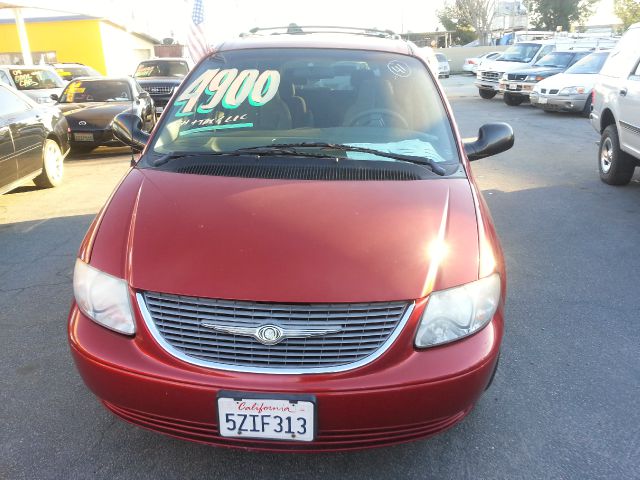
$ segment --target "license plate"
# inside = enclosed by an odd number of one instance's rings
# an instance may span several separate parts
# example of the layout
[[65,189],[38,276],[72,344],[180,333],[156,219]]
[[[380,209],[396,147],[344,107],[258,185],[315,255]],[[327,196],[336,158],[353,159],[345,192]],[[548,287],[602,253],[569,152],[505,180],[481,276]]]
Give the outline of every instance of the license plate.
[[74,139],[75,141],[86,142],[93,142],[94,140],[93,133],[74,133]]
[[164,108],[165,107],[160,106],[156,106],[155,109],[155,110],[157,114],[161,114],[163,112]]
[[217,399],[219,428],[221,436],[226,437],[297,441],[313,441],[315,430],[315,402],[313,396],[306,396],[267,394],[261,395],[238,392],[220,392]]
[[547,104],[548,102],[548,98],[544,97],[540,97],[538,101],[541,104]]
[[513,84],[510,84],[506,87],[510,90],[517,90],[517,85]]

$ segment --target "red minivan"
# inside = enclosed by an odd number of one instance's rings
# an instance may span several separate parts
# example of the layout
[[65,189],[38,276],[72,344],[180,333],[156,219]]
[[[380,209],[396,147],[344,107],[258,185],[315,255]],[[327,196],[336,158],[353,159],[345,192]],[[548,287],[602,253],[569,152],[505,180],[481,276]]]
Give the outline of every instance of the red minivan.
[[443,91],[416,46],[384,31],[350,29],[333,33],[303,26],[297,34],[261,29],[222,45],[201,61],[180,85],[151,136],[141,130],[141,120],[130,113],[120,114],[112,126],[117,137],[143,152],[92,224],[81,246],[74,272],[74,298],[68,325],[70,347],[83,380],[111,412],[134,424],[180,438],[217,445],[255,449],[298,451],[344,450],[386,445],[416,439],[443,431],[463,419],[492,381],[500,351],[506,282],[503,255],[490,215],[471,173],[468,161],[502,152],[514,145],[511,127],[500,123],[482,126],[476,139],[463,144]]

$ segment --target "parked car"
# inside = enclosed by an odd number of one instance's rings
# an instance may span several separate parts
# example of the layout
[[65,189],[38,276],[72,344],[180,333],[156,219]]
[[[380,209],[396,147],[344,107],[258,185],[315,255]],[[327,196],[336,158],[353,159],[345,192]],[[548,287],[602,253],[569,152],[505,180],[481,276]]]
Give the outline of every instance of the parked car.
[[44,65],[33,66],[15,65],[0,65],[0,81],[18,90],[29,97],[37,103],[55,103],[51,98],[52,94],[60,94],[65,85],[65,83],[52,66]]
[[601,136],[598,158],[599,173],[602,181],[612,185],[624,185],[630,182],[635,169],[640,163],[640,22],[630,27],[621,39],[616,48],[612,50],[600,73],[592,94],[592,111],[590,117],[592,126]]
[[33,180],[41,188],[55,187],[62,183],[64,170],[64,159],[69,149],[68,144],[67,123],[64,117],[57,108],[38,104],[25,95],[0,83],[0,194],[5,193]]
[[440,53],[435,53],[436,57],[438,60],[438,76],[441,78],[449,78],[450,74],[450,66],[448,58],[444,54]]
[[478,69],[482,64],[486,60],[493,60],[497,58],[502,52],[494,51],[483,54],[477,57],[466,58],[463,66],[463,70],[471,73],[475,75]]
[[580,112],[587,118],[591,112],[591,93],[598,74],[609,54],[606,50],[592,53],[578,61],[564,72],[538,82],[534,87],[530,95],[531,104],[548,112],[557,111]]
[[161,114],[169,101],[174,91],[181,83],[190,70],[191,66],[190,62],[183,58],[157,58],[150,60],[145,60],[138,65],[134,74],[134,77],[143,89],[149,93],[153,99],[157,115]]
[[69,127],[71,149],[77,153],[88,152],[100,146],[120,146],[124,144],[113,136],[111,125],[116,115],[125,111],[134,113],[143,120],[143,129],[148,132],[153,128],[156,119],[153,102],[149,94],[140,88],[136,81],[130,77],[118,78],[94,77],[87,77],[70,82],[65,89],[60,97],[55,97],[58,101],[57,105],[66,117]]
[[439,61],[433,49],[428,46],[419,47],[412,45],[412,46],[424,60],[434,74],[434,75],[438,75],[439,71]]
[[618,40],[614,38],[583,38],[559,37],[554,39],[520,42],[511,46],[494,60],[484,61],[477,71],[477,79],[475,83],[481,97],[485,99],[490,99],[500,92],[500,81],[506,73],[511,73],[516,70],[520,70],[532,65],[548,54],[556,50],[566,51],[571,49],[578,50],[585,50],[599,48],[612,48]]
[[51,64],[56,70],[56,71],[61,78],[66,81],[70,81],[80,77],[95,77],[103,75],[91,67],[78,63],[57,63],[55,64]]
[[521,69],[515,69],[508,72],[504,73],[499,83],[499,90],[503,95],[503,99],[506,104],[510,106],[517,106],[529,99],[530,94],[537,82],[553,76],[564,71],[578,61],[591,53],[590,51],[573,51],[575,50],[563,51],[558,50],[544,56],[530,67]]
[[[465,417],[494,377],[501,345],[506,279],[502,252],[489,212],[470,171],[469,161],[502,152],[513,144],[513,130],[504,123],[484,125],[476,138],[463,145],[439,84],[418,49],[389,32],[347,29],[354,34],[320,33],[317,27],[300,26],[294,35],[278,29],[263,29],[225,43],[199,63],[180,86],[151,135],[140,130],[141,119],[125,112],[116,118],[113,129],[118,138],[144,150],[87,233],[74,269],[74,297],[68,328],[72,355],[86,384],[114,414],[147,428],[186,439],[232,447],[277,450],[337,450],[378,446],[415,439],[445,430]],[[333,77],[351,77],[343,89]]]

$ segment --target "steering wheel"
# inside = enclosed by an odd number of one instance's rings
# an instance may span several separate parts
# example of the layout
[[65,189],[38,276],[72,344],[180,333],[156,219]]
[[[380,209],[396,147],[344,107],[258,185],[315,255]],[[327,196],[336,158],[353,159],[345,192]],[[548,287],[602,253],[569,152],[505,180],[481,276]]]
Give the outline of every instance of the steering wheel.
[[[379,108],[374,109],[369,109],[358,113],[351,119],[348,126],[374,126],[383,127],[387,125],[384,119],[385,116],[393,120],[390,125],[400,123],[404,128],[409,129],[408,123],[404,117],[397,112],[389,109]],[[362,120],[369,119],[366,121]]]

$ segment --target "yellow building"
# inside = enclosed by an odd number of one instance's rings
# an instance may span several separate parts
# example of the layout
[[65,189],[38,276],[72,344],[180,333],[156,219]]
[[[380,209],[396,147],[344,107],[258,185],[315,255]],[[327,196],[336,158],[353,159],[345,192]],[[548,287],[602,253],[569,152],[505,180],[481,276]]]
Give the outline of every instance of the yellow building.
[[[139,61],[153,57],[153,44],[159,43],[150,36],[126,31],[123,27],[104,19],[94,17],[74,15],[72,16],[25,19],[27,33],[34,63],[49,63],[66,62],[81,63],[92,67],[105,75],[131,75]],[[14,20],[2,19],[0,23],[0,64],[22,64],[22,56],[16,24]]]

